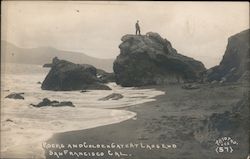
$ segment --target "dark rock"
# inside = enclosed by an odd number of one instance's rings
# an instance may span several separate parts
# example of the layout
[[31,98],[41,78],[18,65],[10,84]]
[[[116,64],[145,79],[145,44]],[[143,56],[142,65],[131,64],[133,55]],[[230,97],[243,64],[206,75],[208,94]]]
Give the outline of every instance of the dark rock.
[[80,93],[84,93],[88,91],[86,90],[81,90]]
[[63,91],[80,90],[110,90],[109,86],[104,85],[102,81],[101,80],[97,78],[97,69],[94,67],[90,65],[84,64],[75,64],[71,62],[63,60],[59,60],[56,56],[53,60],[53,64],[51,69],[47,76],[46,77],[41,86],[43,90]]
[[39,80],[37,83],[38,84],[42,84]]
[[24,100],[24,97],[22,95],[25,93],[12,93],[5,97],[6,98],[16,99],[20,99]]
[[115,77],[114,73],[109,73],[103,70],[99,69],[97,69],[97,77],[102,83],[115,82]]
[[65,101],[61,102],[57,101],[56,100],[52,101],[47,98],[44,98],[43,101],[35,105],[36,104],[31,104],[32,106],[37,107],[51,106],[54,107],[65,106],[69,106],[74,107],[73,103],[69,101]]
[[35,107],[38,107],[47,106],[51,105],[51,101],[47,98],[44,98],[43,101],[36,105],[32,104],[31,105]]
[[75,107],[72,102],[68,101],[64,101],[62,102],[52,104],[52,107],[67,106]]
[[14,122],[14,121],[10,119],[6,119],[6,122]]
[[43,67],[51,68],[53,64],[51,63],[46,63],[48,64],[44,64]]
[[126,35],[121,38],[122,42],[119,47],[121,52],[114,62],[113,68],[115,73],[116,83],[125,86],[139,86],[159,84],[176,83],[191,82],[198,81],[201,75],[206,69],[202,63],[191,58],[180,54],[172,47],[171,43],[167,40],[162,38],[159,34],[150,32],[145,35],[140,36],[134,35]]
[[181,87],[184,89],[190,90],[195,89],[199,89],[200,87],[196,84],[186,84]]
[[110,100],[118,100],[124,97],[122,96],[124,95],[122,95],[118,93],[113,93],[103,98],[99,99],[100,100],[105,100],[103,101]]
[[[220,81],[221,83],[226,82],[236,82],[244,75],[246,71],[250,71],[250,66],[249,68],[250,61],[250,57],[249,36],[249,29],[248,29],[230,37],[228,40],[228,42],[226,50],[222,60],[219,65],[212,68],[207,71],[206,80],[210,82],[216,80],[216,81]],[[244,80],[250,81],[250,78],[248,76],[244,76],[248,78]]]

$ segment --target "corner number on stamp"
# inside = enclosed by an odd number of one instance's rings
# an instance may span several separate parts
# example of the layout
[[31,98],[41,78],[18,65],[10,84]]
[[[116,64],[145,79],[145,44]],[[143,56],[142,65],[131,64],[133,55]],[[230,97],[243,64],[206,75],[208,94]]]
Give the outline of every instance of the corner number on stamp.
[[217,154],[222,153],[231,153],[235,150],[234,149],[233,147],[237,145],[238,145],[238,141],[237,143],[233,138],[229,137],[222,137],[218,139],[215,142],[216,146],[215,150]]

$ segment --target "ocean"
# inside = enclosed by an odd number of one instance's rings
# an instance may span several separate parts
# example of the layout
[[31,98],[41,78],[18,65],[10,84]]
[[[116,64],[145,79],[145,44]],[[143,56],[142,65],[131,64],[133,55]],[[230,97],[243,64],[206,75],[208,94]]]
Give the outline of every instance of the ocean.
[[[44,152],[42,148],[42,143],[49,139],[53,134],[63,132],[87,129],[110,124],[117,123],[127,120],[136,116],[136,113],[116,108],[126,107],[153,101],[155,97],[164,94],[164,92],[153,89],[140,89],[132,87],[124,88],[112,83],[106,84],[113,90],[93,90],[82,93],[79,91],[50,91],[42,90],[39,82],[43,82],[43,81],[50,69],[51,68],[44,68],[39,65],[35,65],[6,63],[2,64],[1,85],[1,157],[16,158],[16,157],[25,158],[44,158]],[[67,101],[71,101],[76,107],[45,107],[37,108],[30,105],[31,104],[37,104],[42,101],[43,98],[49,98],[50,100]],[[113,93],[118,93],[123,94],[124,98],[117,100],[100,101],[99,99]],[[24,93],[24,100],[12,99],[4,98],[9,94],[14,92],[17,93]]]

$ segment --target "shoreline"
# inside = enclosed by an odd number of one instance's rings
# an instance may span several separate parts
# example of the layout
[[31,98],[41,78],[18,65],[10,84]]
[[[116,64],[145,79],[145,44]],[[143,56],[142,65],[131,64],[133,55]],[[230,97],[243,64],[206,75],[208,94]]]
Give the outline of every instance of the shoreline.
[[[36,81],[40,81],[44,78],[44,74],[32,75],[16,75],[8,74],[4,79],[6,92],[2,89],[2,99],[1,104],[5,106],[0,109],[2,110],[1,117],[1,127],[2,125],[1,133],[3,141],[1,145],[3,151],[1,151],[1,157],[10,157],[14,158],[18,157],[29,158],[31,156],[40,158],[43,154],[43,150],[40,143],[52,137],[56,133],[61,133],[63,132],[83,130],[124,121],[135,116],[133,112],[122,109],[117,109],[119,106],[130,105],[136,100],[139,102],[145,102],[154,100],[153,98],[158,94],[162,94],[162,92],[151,89],[139,90],[124,89],[111,83],[110,83],[115,90],[109,91],[91,91],[84,93],[80,93],[80,91],[66,92],[40,91],[40,86]],[[52,100],[56,100],[61,101],[69,98],[77,107],[60,107],[56,108],[50,107],[35,108],[30,106],[31,103],[39,103],[44,98],[49,98]],[[113,92],[117,92],[126,95],[123,99],[117,101],[113,100],[107,101],[99,101],[98,99],[106,96]],[[24,100],[18,100],[3,98],[13,92],[24,92]],[[20,81],[24,85],[19,85]],[[112,110],[107,108],[112,107]]]
[[[172,85],[174,86],[158,87],[153,87],[158,90],[165,91],[165,94],[155,97],[156,101],[149,102],[121,109],[134,112],[138,115],[134,118],[114,124],[98,127],[91,129],[73,131],[54,134],[46,143],[72,144],[76,144],[85,142],[91,144],[102,144],[119,143],[123,144],[131,142],[132,143],[159,144],[177,144],[177,149],[147,151],[145,149],[139,150],[122,150],[123,153],[132,155],[124,158],[131,159],[156,159],[169,157],[170,158],[208,158],[212,156],[212,158],[219,158],[223,157],[228,158],[245,155],[246,151],[246,148],[231,155],[226,154],[222,156],[218,156],[212,147],[205,149],[196,137],[194,130],[197,129],[199,122],[214,113],[218,113],[230,110],[233,105],[239,100],[243,93],[241,85],[224,85],[220,86],[202,85],[200,89],[194,90],[185,90],[181,88],[181,85]],[[47,149],[45,153],[47,159],[55,157],[55,156],[49,154]],[[97,151],[95,150],[86,149],[87,152]],[[119,158],[116,156],[108,156],[108,158]],[[62,156],[59,158],[69,158],[69,156]],[[71,149],[74,151],[79,151],[79,149]],[[215,105],[220,105],[220,107],[215,108]]]

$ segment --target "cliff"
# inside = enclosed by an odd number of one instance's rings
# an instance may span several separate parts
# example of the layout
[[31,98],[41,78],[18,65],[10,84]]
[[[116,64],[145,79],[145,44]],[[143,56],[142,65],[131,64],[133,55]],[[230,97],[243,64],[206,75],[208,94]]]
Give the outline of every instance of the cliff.
[[224,55],[222,60],[219,65],[212,68],[208,70],[207,75],[207,81],[212,81],[231,82],[236,82],[240,80],[249,80],[250,74],[250,70],[249,65],[250,61],[250,57],[249,36],[249,29],[248,29],[230,37],[229,36],[227,47]]

